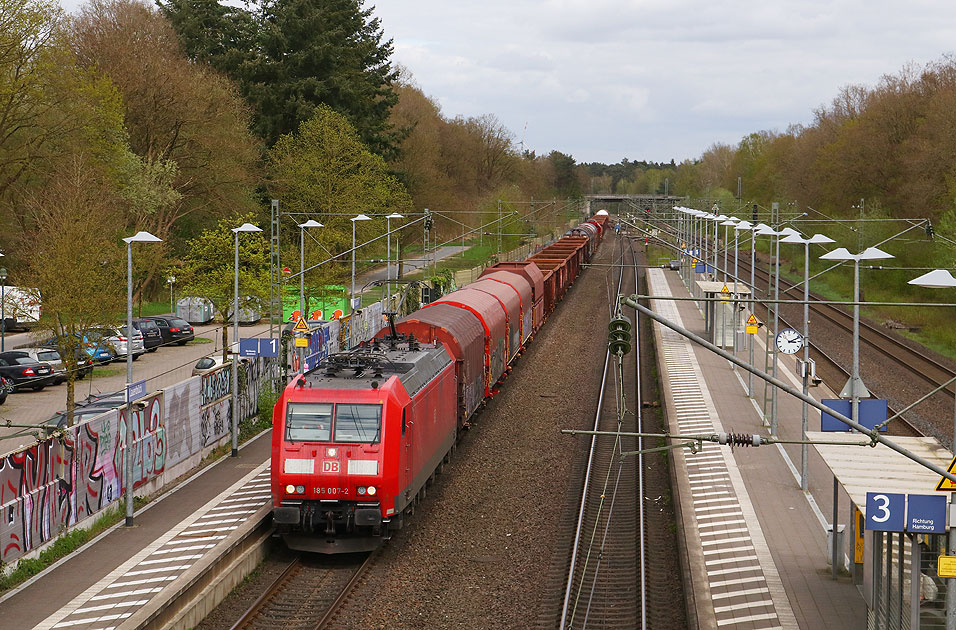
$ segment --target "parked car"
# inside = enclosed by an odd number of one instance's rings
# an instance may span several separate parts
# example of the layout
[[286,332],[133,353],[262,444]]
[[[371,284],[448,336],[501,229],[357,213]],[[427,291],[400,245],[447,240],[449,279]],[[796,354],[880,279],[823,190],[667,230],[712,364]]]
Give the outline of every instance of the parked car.
[[[80,344],[81,349],[86,354],[86,359],[95,363],[109,363],[116,358],[116,354],[109,345],[98,335],[95,336],[87,333],[82,335],[77,334]],[[51,338],[40,344],[44,347],[58,349],[57,338]]]
[[154,321],[160,329],[163,339],[163,344],[168,344],[175,343],[182,346],[195,338],[193,327],[186,321],[178,317],[170,315],[164,315],[162,316],[150,316],[142,318]]
[[13,381],[15,389],[31,388],[35,391],[40,391],[55,380],[53,369],[49,364],[36,361],[24,353],[15,351],[0,353],[0,375]]
[[[73,424],[75,425],[89,418],[111,411],[114,407],[86,407],[76,406],[74,409]],[[67,426],[68,413],[64,410],[58,412],[48,419],[45,424],[63,428]]]
[[159,327],[155,321],[148,319],[134,319],[132,323],[134,328],[140,331],[143,335],[144,345],[147,352],[155,352],[158,347],[163,344],[163,338]]
[[13,391],[14,387],[12,381],[0,375],[0,406],[4,403],[9,393]]
[[116,392],[91,394],[84,400],[75,402],[77,406],[96,408],[105,408],[110,409],[122,406],[126,404],[126,397],[125,390],[114,391]]
[[57,385],[67,380],[67,373],[65,364],[64,364],[58,351],[51,348],[21,347],[15,351],[29,357],[38,362],[44,362],[49,364],[53,368],[54,374],[53,384]]
[[[204,374],[214,370],[224,365],[222,354],[220,353],[200,358],[192,369],[192,376],[196,376]],[[243,358],[239,360],[243,363],[248,363],[248,358]],[[230,360],[237,355],[230,353],[229,358]]]
[[125,358],[127,354],[127,346],[131,347],[134,361],[146,352],[142,333],[134,328],[132,336],[127,335],[127,327],[123,325],[121,326],[110,326],[93,328],[88,331],[89,337],[98,337],[110,347],[118,358]]

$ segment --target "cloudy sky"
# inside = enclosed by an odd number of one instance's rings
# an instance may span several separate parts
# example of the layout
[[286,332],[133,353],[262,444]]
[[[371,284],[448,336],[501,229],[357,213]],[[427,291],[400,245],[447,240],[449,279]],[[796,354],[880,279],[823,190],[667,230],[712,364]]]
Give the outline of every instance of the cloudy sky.
[[544,154],[555,148],[582,161],[616,162],[623,158],[663,161],[696,158],[715,142],[734,144],[751,131],[785,129],[789,124],[811,122],[813,109],[830,102],[842,86],[853,84],[875,85],[883,74],[898,74],[910,62],[921,66],[956,51],[956,5],[947,0],[914,0],[905,3],[876,0],[728,1],[670,0],[367,0],[395,45],[394,59],[408,68],[421,88],[439,102],[446,117],[494,114],[528,148]]

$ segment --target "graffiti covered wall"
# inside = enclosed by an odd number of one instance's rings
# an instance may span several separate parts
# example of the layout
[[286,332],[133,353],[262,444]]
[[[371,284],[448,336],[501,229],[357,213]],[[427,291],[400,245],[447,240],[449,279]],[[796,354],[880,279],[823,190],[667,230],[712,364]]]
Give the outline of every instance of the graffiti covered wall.
[[[126,407],[110,411],[66,430],[61,434],[0,457],[0,563],[10,563],[54,538],[65,530],[93,516],[123,497],[127,483],[125,462],[128,452],[132,450],[133,488],[142,491],[153,491],[199,463],[201,457],[230,435],[231,379],[228,366],[208,375],[192,378],[136,402],[132,417],[133,449],[126,449]],[[248,418],[256,415],[258,395],[274,362],[257,358],[247,365],[240,386],[240,417]]]

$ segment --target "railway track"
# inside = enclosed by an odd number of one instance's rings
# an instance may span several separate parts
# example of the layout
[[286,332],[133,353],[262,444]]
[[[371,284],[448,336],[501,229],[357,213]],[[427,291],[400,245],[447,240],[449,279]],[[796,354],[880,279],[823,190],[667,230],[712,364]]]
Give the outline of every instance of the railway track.
[[[646,531],[644,515],[642,459],[638,457],[620,457],[621,451],[635,451],[640,447],[634,438],[593,438],[590,442],[583,478],[578,512],[575,519],[569,555],[562,576],[564,594],[559,610],[549,611],[539,620],[538,627],[581,628],[591,627],[612,628],[646,627],[647,609],[646,568]],[[639,397],[634,395],[636,370],[633,363],[640,352],[635,348],[620,364],[608,353],[605,357],[602,390],[595,413],[594,430],[635,432],[639,430]],[[636,281],[636,275],[625,284],[629,269],[622,266],[617,289],[612,298],[621,293],[622,286]],[[621,391],[626,392],[627,409],[625,414],[618,406]],[[621,249],[621,260],[634,255]]]
[[300,556],[295,557],[285,569],[232,626],[232,630],[264,630],[268,629],[297,630],[310,630],[332,627],[336,613],[346,601],[355,586],[373,563],[378,554],[378,550],[367,554],[355,554],[327,557],[309,556],[304,558]]

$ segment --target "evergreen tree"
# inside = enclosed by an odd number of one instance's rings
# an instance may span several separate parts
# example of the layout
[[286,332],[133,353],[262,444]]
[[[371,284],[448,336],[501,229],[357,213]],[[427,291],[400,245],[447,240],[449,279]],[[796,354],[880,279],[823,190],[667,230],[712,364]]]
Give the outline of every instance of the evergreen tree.
[[195,59],[205,60],[234,79],[254,112],[253,128],[271,147],[282,135],[295,132],[301,123],[312,117],[318,105],[323,104],[344,115],[358,131],[363,142],[374,152],[388,159],[395,157],[401,137],[389,124],[389,113],[398,98],[392,87],[396,74],[391,65],[392,41],[384,39],[378,18],[372,18],[372,9],[363,9],[364,0],[262,0],[249,11],[220,5],[216,0],[165,0],[161,6],[175,27],[188,54]]

